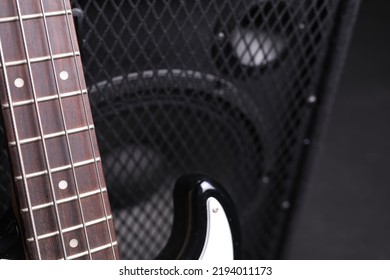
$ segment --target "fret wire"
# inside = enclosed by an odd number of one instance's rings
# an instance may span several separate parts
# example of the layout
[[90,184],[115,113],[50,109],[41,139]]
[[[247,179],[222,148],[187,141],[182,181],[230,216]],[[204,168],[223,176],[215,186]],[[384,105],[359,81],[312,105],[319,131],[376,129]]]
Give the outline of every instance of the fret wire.
[[[68,170],[70,169],[72,165],[69,164],[69,165],[62,166],[50,169],[50,173],[48,170],[44,170],[32,173],[27,174],[24,176],[15,176],[15,181],[20,181],[24,178],[30,179],[31,178],[39,177],[40,176],[58,172]],[[94,158],[92,159],[74,163],[74,167],[79,167],[84,166],[89,164],[94,163],[101,161],[101,159],[99,156],[98,158]]]
[[[58,100],[61,113],[61,120],[65,129],[65,135],[68,153],[70,159],[72,172],[75,185],[76,194],[79,196],[80,192],[77,178],[74,163],[69,137],[67,130],[67,128],[62,101],[56,68],[53,58],[51,61],[56,89],[58,96]],[[43,18],[46,35],[47,43],[49,50],[50,57],[53,53],[52,46],[50,41],[50,37],[48,29],[47,19],[45,13],[44,6],[42,0],[40,0],[40,4],[43,15]],[[85,218],[84,214],[83,207],[81,200],[78,200],[78,204],[80,209],[80,213],[83,224],[85,223]],[[90,250],[90,244],[88,234],[85,226],[83,229],[85,235],[86,243],[88,251]],[[90,259],[92,259],[92,255],[90,253]],[[86,125],[89,125],[88,121]],[[79,90],[82,92],[82,89]]]
[[[92,130],[95,128],[94,125],[88,125],[90,126],[86,126],[67,130],[69,135],[81,132],[86,132],[84,131]],[[23,145],[23,144],[27,144],[40,141],[42,138],[39,136],[35,137],[33,137],[25,139],[20,140],[19,143]],[[44,135],[44,138],[45,140],[63,136],[65,135],[65,131],[59,131],[61,132],[57,132],[49,134]],[[14,147],[16,144],[15,140],[11,142],[9,142],[9,147]]]
[[[87,90],[83,90],[81,91],[74,91],[60,94],[62,98],[72,97],[87,93]],[[18,101],[13,103],[12,105],[14,108],[17,107],[27,105],[34,104],[35,100],[33,99],[27,99],[29,100]],[[55,94],[56,95],[52,95],[43,97],[38,97],[36,101],[39,103],[49,101],[55,100],[59,98],[59,95]],[[8,104],[2,104],[2,108],[5,109],[9,108],[11,106]]]
[[[70,52],[59,54],[53,54],[53,56],[44,56],[32,58],[30,58],[30,63],[36,63],[43,62],[51,60],[51,58],[56,59],[67,58],[77,56],[81,55],[79,54],[81,53],[77,51],[75,52]],[[9,66],[18,66],[22,65],[27,64],[27,60],[23,59],[21,60],[20,60],[5,62],[4,65]],[[0,64],[0,68],[2,65],[3,64]]]
[[[86,251],[73,255],[69,256],[68,259],[69,260],[77,259],[78,258],[89,254],[90,253],[92,252],[90,251]],[[65,260],[63,259],[58,259],[61,260]]]
[[[73,53],[76,51],[75,44],[77,44],[77,40],[73,38],[73,35],[69,18],[69,15],[65,15],[66,20],[67,24],[67,28],[69,35]],[[83,88],[81,80],[81,72],[79,69],[76,57],[75,55],[73,58],[75,64],[77,75],[78,82],[80,91]],[[86,103],[85,99],[85,95],[82,96],[83,105],[83,109],[84,115],[87,121],[87,124],[91,123],[88,116]],[[102,180],[100,177],[99,167],[97,162],[95,162],[95,166],[99,187],[102,191]],[[94,158],[96,154],[95,148],[93,143],[93,139],[91,131],[89,131],[89,140],[92,150]],[[101,195],[101,199],[104,210],[106,217],[108,212],[103,193]],[[107,220],[107,227],[111,244],[113,239],[109,222]],[[116,259],[116,256],[114,246],[112,246],[112,251],[114,259]],[[64,9],[65,11],[67,8],[65,0],[62,0]]]
[[[31,198],[28,189],[26,174],[24,165],[24,161],[22,155],[21,146],[19,142],[19,135],[18,131],[15,117],[14,108],[11,107],[11,120],[17,147],[17,154],[18,154],[23,181],[24,189],[26,193],[26,197],[28,206],[30,208],[29,212],[29,216],[32,222],[32,231],[35,238],[37,235],[37,231],[31,206],[32,208]],[[1,38],[0,39],[0,59],[3,66],[3,73],[6,89],[8,102],[12,105],[12,99],[6,66],[5,61]],[[35,243],[37,249],[38,259],[42,259],[38,240],[36,240]]]
[[[71,232],[84,227],[85,228],[89,226],[95,225],[107,221],[105,220],[110,220],[112,219],[112,215],[108,216],[107,216],[97,219],[87,222],[82,223],[77,225],[65,228],[62,229],[62,232],[65,233]],[[59,231],[53,231],[55,232],[51,232],[37,236],[36,238],[39,240],[47,239],[48,238],[59,235]],[[33,237],[25,239],[29,242],[33,242],[34,241],[34,237]]]
[[[46,234],[40,235],[37,237],[38,242],[40,240],[49,238],[55,236],[59,234],[59,231],[55,231],[57,232],[51,232]],[[27,240],[27,242],[33,242],[34,240],[34,238],[29,238],[25,240]],[[61,231],[64,233],[64,230]]]
[[[94,190],[96,191],[92,191],[80,194],[79,198],[77,195],[58,200],[56,204],[60,205],[64,203],[70,202],[80,198],[80,199],[92,196],[100,193],[100,190]],[[50,203],[46,203],[37,205],[31,207],[33,211],[42,209],[50,207],[54,205],[54,203],[52,202],[48,202]],[[29,211],[29,208],[24,208],[20,210],[23,213],[25,213]],[[103,192],[107,192],[107,188],[103,188]]]
[[[46,12],[46,17],[51,17],[69,14],[73,14],[71,10],[60,10],[62,11],[58,11]],[[37,14],[22,15],[21,18],[24,20],[35,19],[42,18],[44,14],[40,13],[35,13]],[[19,16],[13,16],[11,17],[6,17],[0,18],[0,23],[6,23],[11,22],[18,21],[20,17]]]
[[[105,245],[104,245],[91,249],[91,253],[95,253],[106,249],[112,247],[114,247],[118,245],[118,242],[116,241],[112,242],[111,242]],[[86,255],[89,253],[86,251],[73,255],[69,256],[68,259],[70,260],[75,259]],[[60,259],[58,260],[62,260],[64,259]]]
[[[33,77],[28,48],[26,39],[24,26],[20,7],[19,0],[16,0],[16,4],[18,15],[20,18],[19,22],[21,30],[21,33],[23,41],[23,45],[26,56],[29,75],[32,92],[35,100],[38,98],[36,93],[34,79]],[[42,143],[45,160],[49,177],[50,188],[52,197],[56,202],[56,197],[53,180],[51,173],[50,165],[48,156],[46,144],[43,135],[44,136],[42,123],[39,110],[38,103],[36,102],[34,103],[37,115],[39,130],[40,134],[42,138]],[[66,250],[65,246],[64,237],[62,233],[62,229],[58,207],[54,202],[55,213],[60,234],[61,243],[64,256],[66,259]]]

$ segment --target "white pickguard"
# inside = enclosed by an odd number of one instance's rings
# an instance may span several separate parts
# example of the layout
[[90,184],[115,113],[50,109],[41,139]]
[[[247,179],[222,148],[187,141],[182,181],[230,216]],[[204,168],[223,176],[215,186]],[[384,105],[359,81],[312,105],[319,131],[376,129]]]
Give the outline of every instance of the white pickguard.
[[204,246],[201,254],[199,260],[233,260],[234,258],[233,240],[231,231],[227,216],[222,206],[216,198],[210,197],[207,201],[207,232]]

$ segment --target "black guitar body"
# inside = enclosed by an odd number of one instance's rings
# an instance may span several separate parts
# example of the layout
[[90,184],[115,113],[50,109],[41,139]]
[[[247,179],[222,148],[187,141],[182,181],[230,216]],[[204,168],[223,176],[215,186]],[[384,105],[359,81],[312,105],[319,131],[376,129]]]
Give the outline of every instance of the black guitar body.
[[183,175],[175,184],[174,195],[174,222],[171,236],[165,248],[158,258],[161,259],[199,259],[207,244],[210,218],[210,214],[207,207],[207,202],[210,198],[214,198],[219,201],[226,214],[230,227],[232,238],[232,243],[234,254],[234,259],[239,259],[240,255],[239,251],[240,247],[239,227],[238,220],[232,201],[228,195],[217,181],[207,176],[199,174]]

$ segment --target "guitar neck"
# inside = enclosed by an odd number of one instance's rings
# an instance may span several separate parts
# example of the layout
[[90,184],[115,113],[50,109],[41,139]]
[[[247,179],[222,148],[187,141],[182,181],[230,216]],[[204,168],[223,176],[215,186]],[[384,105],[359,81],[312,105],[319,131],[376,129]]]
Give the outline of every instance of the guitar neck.
[[117,259],[119,255],[113,222],[88,98],[69,0],[48,1],[44,0],[8,0],[0,2],[0,98],[12,170],[17,212],[20,222],[27,256],[32,259]]

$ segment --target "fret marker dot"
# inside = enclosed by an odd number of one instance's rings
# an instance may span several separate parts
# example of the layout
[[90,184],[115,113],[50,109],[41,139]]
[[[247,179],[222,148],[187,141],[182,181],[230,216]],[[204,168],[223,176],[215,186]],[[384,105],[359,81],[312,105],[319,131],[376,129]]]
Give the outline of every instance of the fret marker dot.
[[60,189],[64,190],[65,189],[69,186],[68,185],[67,181],[63,180],[61,181],[60,181],[58,185]]
[[78,245],[78,240],[76,239],[72,239],[71,241],[70,239],[69,245],[73,248],[77,247]]
[[69,75],[67,71],[64,71],[60,72],[60,78],[63,80],[67,80],[69,77]]
[[20,78],[16,78],[18,79],[15,79],[14,84],[17,88],[22,88],[24,85],[24,80]]

